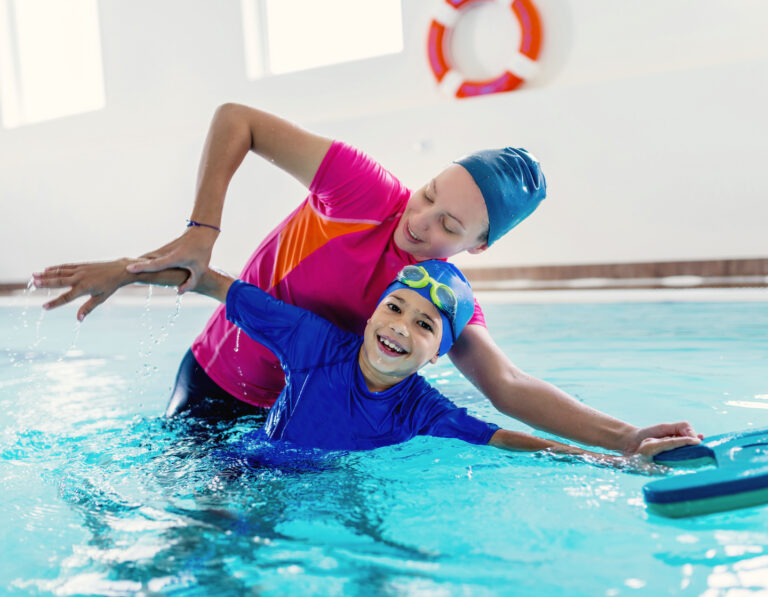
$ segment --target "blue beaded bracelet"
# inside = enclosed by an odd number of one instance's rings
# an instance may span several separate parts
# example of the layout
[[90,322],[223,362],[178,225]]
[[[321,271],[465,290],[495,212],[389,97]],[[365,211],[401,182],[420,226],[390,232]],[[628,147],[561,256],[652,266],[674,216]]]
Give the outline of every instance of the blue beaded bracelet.
[[221,232],[220,228],[212,225],[199,222],[192,220],[187,220],[187,227],[205,227],[213,229],[219,232]]

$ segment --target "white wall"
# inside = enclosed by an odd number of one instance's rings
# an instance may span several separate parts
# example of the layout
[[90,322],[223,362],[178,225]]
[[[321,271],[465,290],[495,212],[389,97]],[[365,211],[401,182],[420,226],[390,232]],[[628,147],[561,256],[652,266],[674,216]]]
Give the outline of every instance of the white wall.
[[[768,5],[760,0],[652,0],[629,2],[610,0],[538,0],[545,28],[541,76],[523,90],[462,101],[446,98],[436,89],[426,61],[425,38],[433,2],[404,0],[405,53],[252,82],[245,79],[239,2],[198,0],[100,1],[107,104],[106,110],[8,130],[0,129],[0,281],[23,281],[34,268],[66,261],[133,255],[155,248],[182,230],[192,202],[198,157],[212,112],[220,102],[238,101],[276,112],[316,131],[360,145],[409,184],[419,185],[457,155],[484,147],[511,144],[529,147],[543,162],[550,194],[532,218],[482,256],[458,260],[471,265],[548,264],[768,256],[764,222],[768,219],[768,176],[763,165],[768,157],[766,134],[768,95]],[[257,242],[303,198],[302,189],[291,179],[251,155],[233,180],[214,263],[236,272]]]

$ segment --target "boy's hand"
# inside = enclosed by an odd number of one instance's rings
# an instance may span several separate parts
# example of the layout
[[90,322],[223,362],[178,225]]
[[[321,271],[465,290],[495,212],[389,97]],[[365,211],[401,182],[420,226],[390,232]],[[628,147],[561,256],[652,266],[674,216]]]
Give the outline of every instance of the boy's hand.
[[115,261],[74,264],[65,264],[46,268],[43,272],[33,273],[33,284],[39,288],[70,288],[68,291],[43,305],[43,309],[53,309],[68,303],[77,298],[86,295],[90,295],[90,299],[81,306],[77,313],[77,318],[80,322],[97,306],[102,303],[121,287],[131,283],[134,277],[125,271],[126,265],[134,260],[120,259]]
[[666,423],[639,429],[630,437],[625,446],[623,453],[627,455],[641,454],[647,456],[652,456],[657,453],[685,445],[699,444],[704,435],[695,433],[691,425],[687,422],[678,422],[676,423]]

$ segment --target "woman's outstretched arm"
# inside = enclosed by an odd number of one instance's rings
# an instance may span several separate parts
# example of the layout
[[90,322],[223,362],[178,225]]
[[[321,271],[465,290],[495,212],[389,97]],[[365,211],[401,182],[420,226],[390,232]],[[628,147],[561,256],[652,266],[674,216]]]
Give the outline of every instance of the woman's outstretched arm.
[[[498,429],[490,439],[489,445],[499,448],[512,451],[536,452],[543,451],[558,454],[568,454],[587,457],[601,463],[608,464],[623,464],[627,462],[627,456],[594,452],[586,450],[576,446],[542,438],[525,433],[502,429]],[[687,445],[701,443],[698,437],[667,437],[662,439],[650,438],[644,440],[633,455],[650,459],[658,453]]]
[[[208,267],[213,246],[220,233],[210,226],[219,228],[227,189],[234,174],[250,150],[287,172],[306,186],[310,185],[332,141],[304,130],[290,122],[263,111],[241,105],[228,103],[219,107],[214,114],[205,143],[198,171],[197,190],[190,220],[209,225],[188,227],[182,235],[163,246],[142,256],[141,260],[129,260],[123,265],[125,277],[114,270],[115,261],[98,263],[64,264],[49,267],[35,275],[37,286],[49,288],[71,288],[68,292],[46,304],[46,308],[55,308],[87,294],[91,297],[78,311],[78,319],[84,317],[122,286],[136,282],[178,286],[180,292],[193,290]],[[144,274],[140,280],[133,274]],[[169,274],[174,268],[180,271]]]
[[669,439],[698,440],[700,437],[688,422],[666,423],[641,428],[594,409],[576,399],[558,387],[528,374],[516,367],[493,340],[485,326],[467,325],[449,353],[454,364],[491,402],[501,412],[522,421],[531,426],[581,443],[603,447],[629,455],[638,453],[645,440],[664,440]]
[[189,220],[205,225],[188,227],[182,235],[156,250],[142,256],[147,260],[128,267],[131,273],[152,272],[174,267],[182,267],[190,272],[189,278],[179,287],[180,293],[194,289],[209,263],[213,245],[218,237],[221,220],[225,197],[230,181],[248,152],[252,151],[282,169],[308,187],[312,181],[333,140],[309,132],[288,121],[266,112],[238,104],[227,103],[219,107],[214,115],[204,147],[198,171],[196,197]]

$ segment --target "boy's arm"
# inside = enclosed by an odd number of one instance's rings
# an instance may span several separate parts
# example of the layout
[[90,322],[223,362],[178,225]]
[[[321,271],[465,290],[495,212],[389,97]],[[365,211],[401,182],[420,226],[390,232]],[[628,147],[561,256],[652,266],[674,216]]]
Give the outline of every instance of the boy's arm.
[[[235,282],[236,278],[224,272],[208,267],[204,272],[197,286],[195,287],[194,292],[208,296],[217,300],[222,303],[226,303],[226,299],[231,285]],[[146,274],[137,274],[140,275],[148,275]]]
[[195,292],[203,292],[226,303],[226,318],[252,339],[266,347],[278,357],[284,369],[312,368],[334,359],[333,354],[345,354],[350,344],[356,345],[359,337],[342,330],[323,318],[307,310],[278,299],[256,286],[240,280],[235,281],[223,273],[207,270]]
[[[79,297],[88,295],[90,298],[78,309],[77,318],[81,322],[84,317],[121,287],[134,283],[139,283],[166,286],[177,286],[185,281],[190,273],[185,269],[175,268],[154,272],[133,274],[126,271],[126,266],[142,260],[124,258],[111,261],[61,265],[47,268],[42,272],[32,274],[34,285],[39,288],[63,288],[70,287],[68,291],[43,305],[43,309],[52,309],[66,304]],[[228,289],[234,278],[225,274],[210,269],[204,274],[199,291],[224,303]]]
[[[610,464],[615,464],[625,462],[625,457],[613,454],[598,453],[585,450],[576,446],[570,445],[520,432],[516,432],[503,429],[498,429],[487,444],[505,450],[531,452],[546,451],[561,454],[567,454],[587,456],[595,460]],[[697,444],[701,440],[691,437],[670,437],[661,439],[651,438],[643,440],[635,454],[650,458],[656,454],[685,445]]]
[[629,454],[636,454],[646,439],[695,439],[699,437],[687,422],[664,424],[643,428],[639,428],[582,404],[562,390],[544,381],[528,375],[516,367],[494,342],[486,328],[478,325],[467,325],[449,354],[454,364],[493,404],[499,411],[522,421],[533,427],[586,444],[599,446]]
[[[276,299],[257,287],[244,283],[236,295],[247,299],[236,301],[234,305],[227,303],[227,317],[251,337],[266,346],[282,359],[298,365],[314,363],[314,352],[329,344],[334,345],[339,343],[327,340],[332,334],[348,336],[329,322],[305,310]],[[46,309],[51,309],[65,304],[81,296],[91,295],[78,311],[78,320],[82,320],[96,306],[101,303],[117,289],[128,284],[135,283],[169,286],[176,286],[185,280],[189,273],[186,269],[175,268],[156,272],[133,274],[126,271],[126,265],[143,260],[126,258],[107,262],[96,262],[58,266],[33,274],[34,285],[41,288],[59,288],[70,287],[69,291],[42,306]],[[233,276],[207,267],[194,291],[210,297],[226,304],[231,286],[236,280]],[[300,334],[295,331],[300,322],[304,324]],[[233,308],[237,314],[233,320],[231,312]],[[306,341],[310,336],[314,342]]]
[[68,291],[43,305],[43,309],[52,309],[66,304],[79,297],[86,295],[90,297],[77,311],[77,320],[82,321],[84,317],[121,287],[134,283],[140,283],[164,286],[177,286],[187,279],[189,273],[186,269],[175,268],[153,273],[131,274],[125,270],[126,266],[141,260],[137,259],[124,258],[105,262],[91,262],[53,266],[32,275],[34,285],[38,288],[69,288]]

